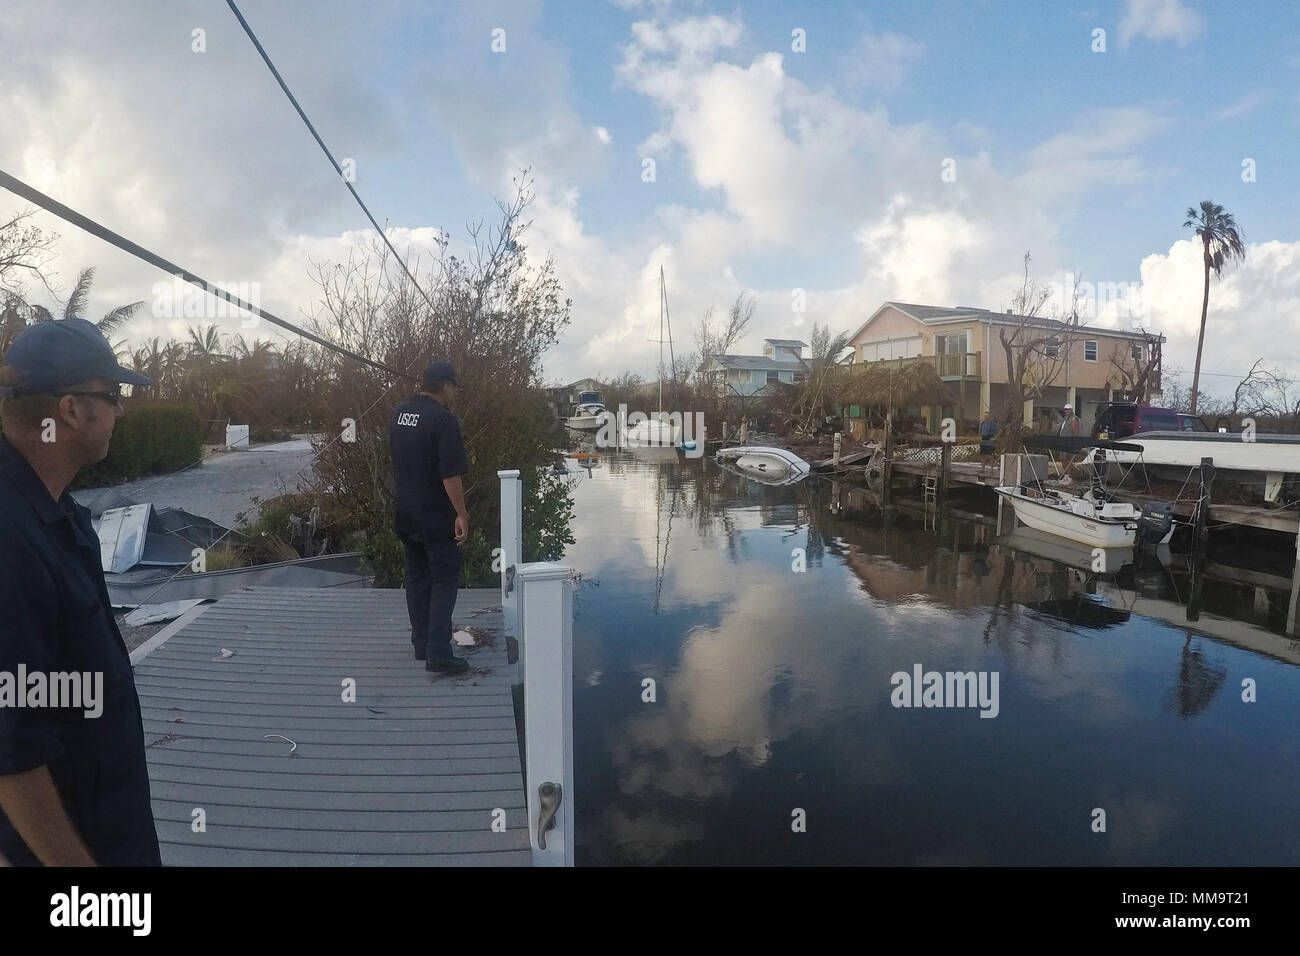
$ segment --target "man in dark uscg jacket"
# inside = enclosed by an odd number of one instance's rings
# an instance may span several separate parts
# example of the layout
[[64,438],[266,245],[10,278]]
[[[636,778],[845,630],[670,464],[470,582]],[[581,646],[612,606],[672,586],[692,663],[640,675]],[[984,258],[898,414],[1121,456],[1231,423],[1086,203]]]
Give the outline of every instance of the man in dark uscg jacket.
[[459,546],[467,539],[469,529],[461,478],[469,469],[458,420],[448,409],[460,391],[454,371],[448,362],[434,362],[424,371],[419,392],[394,410],[389,427],[395,487],[395,529],[405,549],[405,585],[415,658],[425,661],[426,670],[442,673],[462,673],[468,670],[468,663],[452,653],[452,615],[456,601],[461,557]]
[[0,856],[17,865],[139,866],[161,864],[152,810],[140,707],[128,653],[113,617],[90,515],[66,490],[80,469],[105,458],[116,421],[121,414],[120,383],[150,385],[149,379],[120,367],[108,342],[93,324],[81,319],[43,321],[26,328],[13,342],[0,373],[0,605],[5,609],[0,625]]

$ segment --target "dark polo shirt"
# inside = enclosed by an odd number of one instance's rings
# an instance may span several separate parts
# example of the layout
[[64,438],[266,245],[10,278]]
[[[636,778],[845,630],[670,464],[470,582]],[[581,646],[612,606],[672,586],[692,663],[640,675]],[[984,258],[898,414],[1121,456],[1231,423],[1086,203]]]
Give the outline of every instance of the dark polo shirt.
[[[47,765],[69,818],[99,865],[159,865],[160,855],[152,813],[140,707],[128,653],[113,617],[102,569],[99,545],[87,511],[66,492],[57,503],[22,455],[0,435],[0,669],[16,678],[21,664],[27,673],[103,673],[100,717],[87,716],[84,708],[0,706],[0,774],[17,774]],[[0,852],[15,865],[35,865],[39,862],[0,810]]]
[[390,420],[390,437],[395,489],[395,529],[399,536],[425,540],[454,540],[455,509],[443,485],[443,479],[465,474],[469,468],[459,423],[455,416],[431,397],[418,394],[398,405]]

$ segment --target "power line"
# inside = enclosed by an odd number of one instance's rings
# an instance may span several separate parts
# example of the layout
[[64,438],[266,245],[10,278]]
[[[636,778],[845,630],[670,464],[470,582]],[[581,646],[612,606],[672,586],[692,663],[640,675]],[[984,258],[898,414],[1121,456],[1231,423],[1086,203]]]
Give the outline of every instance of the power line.
[[216,285],[144,248],[35,189],[0,169],[0,186],[120,249],[172,275],[177,275],[207,292],[271,323],[305,338],[325,348],[392,375],[414,381],[415,377],[360,355],[310,332],[232,294]]
[[392,244],[351,183],[345,175],[342,168],[326,145],[292,93],[233,0],[227,0],[228,5],[275,78],[279,85],[355,200],[388,248],[393,253],[399,264],[431,309],[435,309],[433,304]]

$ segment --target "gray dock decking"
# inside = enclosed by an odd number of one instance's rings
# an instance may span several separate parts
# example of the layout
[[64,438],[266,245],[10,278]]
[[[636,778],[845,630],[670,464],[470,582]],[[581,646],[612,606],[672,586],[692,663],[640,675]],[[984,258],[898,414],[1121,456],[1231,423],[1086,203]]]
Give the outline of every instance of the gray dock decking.
[[[486,633],[492,645],[458,649],[474,669],[459,677],[429,675],[412,656],[403,590],[247,588],[215,603],[136,664],[156,824],[165,865],[530,865],[531,859],[520,757],[511,692],[517,666],[508,664],[497,589],[460,590],[454,623]],[[355,679],[355,704],[343,700],[345,678]],[[196,807],[206,814],[204,833],[191,828]],[[505,832],[492,830],[496,810],[504,811]]]

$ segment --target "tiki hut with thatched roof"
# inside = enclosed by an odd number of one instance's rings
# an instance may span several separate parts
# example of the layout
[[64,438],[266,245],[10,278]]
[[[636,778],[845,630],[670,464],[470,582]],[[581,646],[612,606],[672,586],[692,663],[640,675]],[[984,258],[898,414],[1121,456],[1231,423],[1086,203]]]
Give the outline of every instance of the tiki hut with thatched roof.
[[910,406],[940,406],[954,404],[956,397],[952,390],[939,376],[933,362],[922,359],[900,363],[893,361],[870,362],[849,367],[841,379],[835,396],[840,405],[846,407],[855,405],[864,407],[864,418],[882,422],[886,414],[893,413],[896,417],[899,411]]

